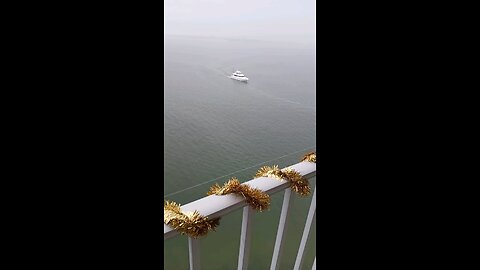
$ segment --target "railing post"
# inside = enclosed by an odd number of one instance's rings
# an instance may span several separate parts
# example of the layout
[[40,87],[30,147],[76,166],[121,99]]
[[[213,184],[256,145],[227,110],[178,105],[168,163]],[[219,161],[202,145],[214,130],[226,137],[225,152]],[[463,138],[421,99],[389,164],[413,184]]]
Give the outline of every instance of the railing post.
[[299,249],[297,255],[294,267],[294,270],[299,270],[303,262],[305,249],[307,242],[310,230],[313,220],[314,215],[316,210],[316,186],[315,189],[312,199],[309,211],[307,218],[305,227],[303,233]]
[[292,190],[289,188],[285,190],[281,213],[278,227],[275,245],[270,270],[275,270],[279,269],[280,261],[280,257],[282,253],[284,245],[284,237],[287,227],[287,223],[289,214],[293,200],[292,194]]
[[240,246],[239,256],[238,263],[238,270],[246,270],[248,267],[248,263],[250,251],[252,225],[254,210],[249,206],[245,206],[243,209],[243,214],[241,231]]
[[199,270],[201,269],[200,264],[200,246],[199,239],[194,239],[190,237],[188,237],[189,253],[189,258],[190,270]]

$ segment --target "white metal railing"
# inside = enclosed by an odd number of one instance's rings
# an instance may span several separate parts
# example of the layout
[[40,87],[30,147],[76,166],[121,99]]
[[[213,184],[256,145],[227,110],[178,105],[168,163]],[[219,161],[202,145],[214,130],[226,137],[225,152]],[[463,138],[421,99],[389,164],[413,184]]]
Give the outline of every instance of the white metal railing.
[[[206,216],[210,219],[221,217],[239,209],[243,207],[243,213],[238,264],[238,270],[243,270],[247,269],[250,250],[251,235],[254,210],[246,204],[245,199],[235,194],[219,195],[211,195],[181,206],[181,211],[192,211],[197,210],[201,215]],[[271,270],[276,270],[279,266],[279,259],[281,256],[284,244],[286,227],[292,202],[292,192],[287,181],[280,181],[276,179],[265,177],[260,177],[243,183],[255,188],[257,188],[270,195],[285,190],[284,198],[281,213],[271,265]],[[315,188],[309,210],[299,249],[297,255],[294,268],[295,270],[300,269],[303,263],[304,253],[316,208],[316,188]],[[200,270],[200,255],[199,240],[188,237],[190,270]],[[308,179],[312,178],[316,176],[316,163],[306,162],[301,162],[294,165],[287,167],[295,170]],[[177,236],[179,233],[172,228],[164,224],[164,240]],[[315,269],[316,263],[315,258],[312,269]]]

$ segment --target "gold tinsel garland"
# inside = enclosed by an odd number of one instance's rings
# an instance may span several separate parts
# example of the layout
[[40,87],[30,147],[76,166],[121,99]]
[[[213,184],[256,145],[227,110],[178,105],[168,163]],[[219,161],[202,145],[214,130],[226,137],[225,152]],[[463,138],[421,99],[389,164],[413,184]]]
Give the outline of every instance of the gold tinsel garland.
[[[215,229],[219,224],[219,218],[210,220],[206,217],[202,216],[196,209],[194,212],[182,212],[179,204],[172,201],[164,201],[164,223],[170,226],[182,234],[195,238],[205,235],[210,231]],[[260,212],[268,208],[270,204],[270,199],[269,195],[260,190],[244,184],[242,185],[237,178],[233,177],[225,183],[223,187],[217,184],[213,185],[207,193],[209,195],[223,195],[233,193],[242,195],[250,206]],[[276,164],[271,167],[267,166],[261,167],[256,173],[255,178],[262,177],[269,177],[281,180],[285,180],[289,182],[291,189],[302,196],[308,196],[311,192],[308,180],[295,170],[288,168],[281,171]],[[310,152],[305,154],[302,160],[316,163],[316,152]]]
[[302,161],[306,161],[316,163],[316,153],[314,152],[310,152],[306,154],[305,154],[302,160]]
[[268,208],[270,203],[270,199],[269,195],[258,189],[249,186],[244,184],[240,184],[240,181],[236,177],[232,177],[228,182],[224,183],[223,187],[217,184],[213,185],[207,193],[207,195],[224,195],[232,193],[239,194],[243,196],[248,204],[253,208],[258,211],[262,211]]
[[277,165],[273,165],[273,167],[265,166],[261,167],[256,174],[254,178],[263,177],[270,177],[275,178],[281,180],[285,180],[289,181],[291,189],[297,193],[302,196],[308,196],[311,192],[308,180],[302,176],[296,171],[292,169],[288,168],[283,171],[279,169]]
[[170,226],[181,233],[189,236],[195,238],[205,235],[211,230],[215,230],[215,227],[219,225],[219,218],[211,220],[199,214],[199,212],[195,210],[194,212],[181,212],[180,205],[172,201],[164,201],[164,223]]

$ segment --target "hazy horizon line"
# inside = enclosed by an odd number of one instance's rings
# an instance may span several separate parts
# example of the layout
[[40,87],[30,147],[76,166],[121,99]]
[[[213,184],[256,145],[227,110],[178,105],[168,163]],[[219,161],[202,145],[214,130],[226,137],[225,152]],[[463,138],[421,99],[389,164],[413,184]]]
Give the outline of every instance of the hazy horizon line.
[[272,39],[264,38],[266,39],[247,37],[240,37],[224,36],[200,34],[173,34],[169,33],[169,34],[164,33],[164,37],[183,37],[203,39],[218,39],[222,40],[241,41],[248,41],[269,42],[276,43],[280,42],[286,44],[296,44],[311,45],[315,45],[316,47],[316,38],[313,39],[314,43],[303,40],[281,39]]

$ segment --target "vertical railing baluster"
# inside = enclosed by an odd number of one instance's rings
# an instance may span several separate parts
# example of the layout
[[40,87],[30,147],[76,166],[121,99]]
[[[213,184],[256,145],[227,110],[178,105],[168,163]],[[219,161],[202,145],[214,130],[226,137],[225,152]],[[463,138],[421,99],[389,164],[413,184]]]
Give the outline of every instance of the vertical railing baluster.
[[316,268],[316,257],[315,257],[312,268],[312,270],[315,270]]
[[188,237],[189,252],[189,256],[190,270],[199,270],[201,269],[200,264],[200,246],[199,239],[194,239],[190,237]]
[[302,237],[299,249],[297,255],[294,267],[294,270],[299,270],[303,262],[305,249],[307,242],[310,230],[313,220],[314,215],[316,210],[316,186],[315,189],[312,199],[305,226]]
[[245,206],[243,209],[243,214],[241,231],[240,246],[238,264],[238,270],[246,270],[248,267],[248,263],[250,251],[252,225],[254,210],[249,206]]
[[279,259],[283,250],[284,244],[285,234],[287,226],[287,221],[292,203],[293,201],[292,192],[293,191],[289,188],[285,190],[281,213],[278,227],[275,245],[270,270],[275,270],[279,269],[280,261]]

